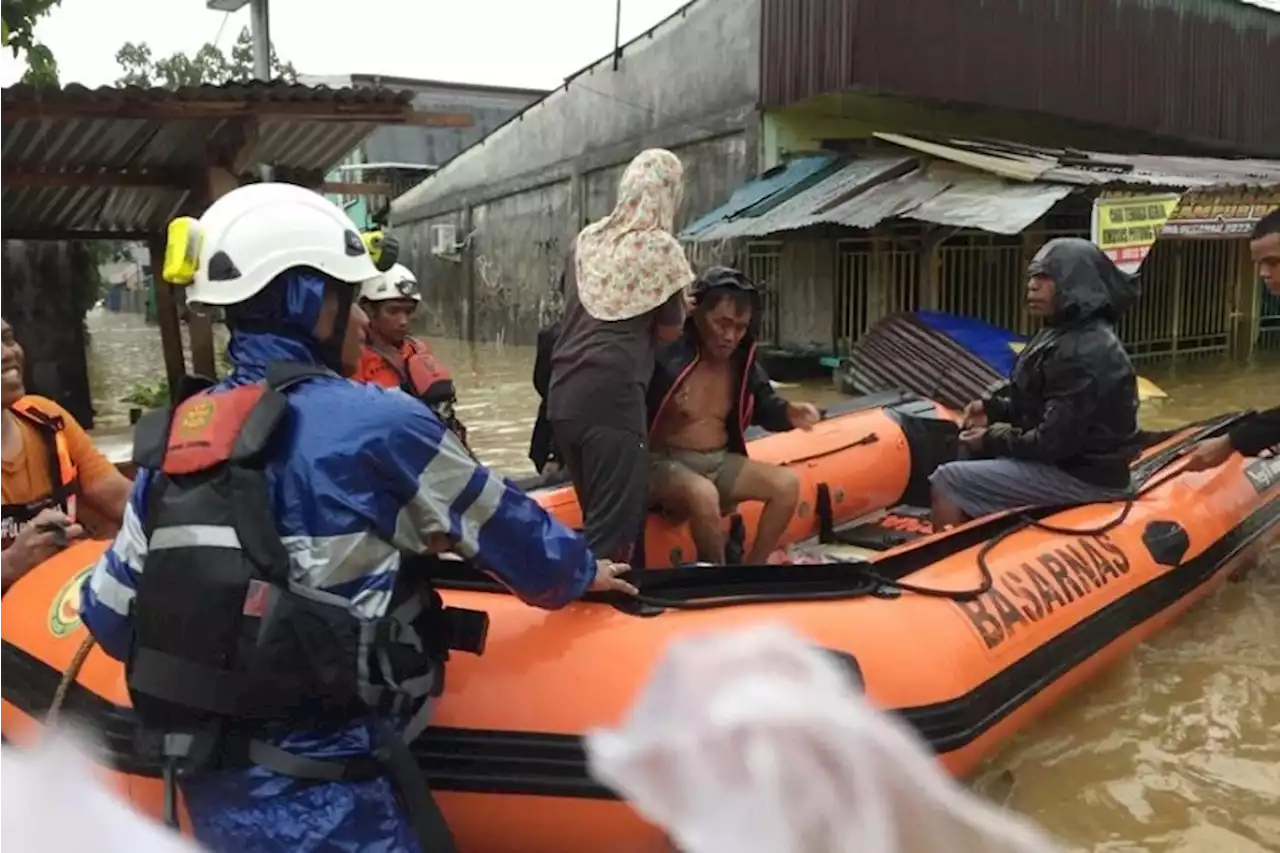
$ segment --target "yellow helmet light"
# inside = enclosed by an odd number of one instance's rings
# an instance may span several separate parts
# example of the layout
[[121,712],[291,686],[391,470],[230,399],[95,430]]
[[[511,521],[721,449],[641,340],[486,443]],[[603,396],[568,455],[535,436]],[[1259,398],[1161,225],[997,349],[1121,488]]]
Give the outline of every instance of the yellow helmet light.
[[198,220],[191,217],[179,217],[169,222],[162,272],[163,279],[173,284],[183,286],[189,285],[193,282],[199,263],[201,236]]
[[381,272],[386,272],[397,263],[399,256],[399,243],[397,238],[382,231],[367,231],[362,233],[361,237],[377,270]]

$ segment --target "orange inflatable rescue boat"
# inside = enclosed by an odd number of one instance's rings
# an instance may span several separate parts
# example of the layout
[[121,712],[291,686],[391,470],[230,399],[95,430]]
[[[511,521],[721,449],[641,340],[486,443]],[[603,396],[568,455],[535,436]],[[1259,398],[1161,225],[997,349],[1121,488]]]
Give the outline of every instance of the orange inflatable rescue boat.
[[[921,464],[936,465],[941,459],[913,458],[904,429],[950,432],[957,416],[932,402],[897,390],[844,400],[822,411],[822,420],[810,430],[773,434],[753,426],[747,433],[749,453],[753,459],[790,468],[800,479],[800,503],[780,543],[786,546],[818,534],[820,520],[815,512],[821,486],[825,484],[837,524],[849,521],[900,502],[910,486],[918,491],[920,484],[911,478]],[[697,559],[689,528],[652,511],[646,525],[643,564],[650,567],[671,567]],[[561,522],[580,530],[583,519],[574,489],[564,473],[550,481],[540,476],[517,482]],[[744,553],[754,538],[762,504],[750,502],[723,520],[730,553]],[[944,453],[949,452],[945,441],[926,443]]]
[[[1131,502],[999,514],[935,535],[927,524],[927,476],[954,452],[956,429],[950,413],[923,400],[875,407],[877,442],[808,459],[788,459],[803,468],[814,536],[792,545],[793,565],[684,567],[644,574],[640,598],[593,597],[552,614],[529,608],[463,562],[449,561],[438,585],[448,605],[487,611],[492,622],[483,656],[455,655],[430,729],[412,745],[462,850],[584,853],[663,844],[660,833],[588,776],[580,735],[622,718],[667,642],[676,635],[766,620],[786,622],[841,660],[877,705],[897,712],[930,743],[951,773],[966,775],[1010,736],[1210,593],[1280,535],[1280,459],[1233,459],[1213,472],[1183,473],[1180,455],[1193,441],[1223,432],[1235,419],[1228,417],[1180,431],[1150,446],[1133,468],[1137,494]],[[93,647],[77,671],[71,666],[87,635],[77,615],[79,587],[105,544],[90,542],[70,548],[17,583],[3,599],[3,733],[18,744],[35,737],[62,686],[62,712],[83,718],[102,732],[110,774],[140,807],[159,817],[162,803],[160,768],[135,748],[137,733],[120,665]],[[875,478],[877,452],[903,455],[894,494],[887,494],[889,477]],[[844,447],[834,436],[818,433],[818,449]],[[861,517],[842,521],[847,506],[857,506]],[[857,491],[862,470],[870,474],[867,492]],[[843,438],[851,448],[862,427]]]

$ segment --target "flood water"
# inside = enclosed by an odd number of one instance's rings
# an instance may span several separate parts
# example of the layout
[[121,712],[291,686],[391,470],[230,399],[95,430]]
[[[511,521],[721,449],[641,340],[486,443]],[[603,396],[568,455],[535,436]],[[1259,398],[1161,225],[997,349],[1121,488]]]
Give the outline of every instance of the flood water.
[[[1280,552],[1275,552],[1241,582],[1228,584],[1218,596],[1191,611],[1184,620],[1016,739],[974,783],[980,790],[1037,821],[1073,851],[1103,853],[1257,853],[1280,850],[1280,566]],[[533,471],[525,452],[538,401],[530,383],[533,348],[431,340],[438,356],[451,366],[460,395],[459,415],[466,423],[478,456],[498,470],[517,475]],[[1167,428],[1225,411],[1273,405],[1280,385],[1280,362],[1271,360],[1249,369],[1219,365],[1189,365],[1145,371],[1170,397],[1144,406],[1144,427]],[[164,371],[158,332],[137,317],[94,312],[88,319],[92,339],[90,361],[99,426],[115,432],[128,428],[128,405],[118,401],[137,382],[156,380]],[[837,397],[829,387],[784,388],[785,395],[821,403]]]

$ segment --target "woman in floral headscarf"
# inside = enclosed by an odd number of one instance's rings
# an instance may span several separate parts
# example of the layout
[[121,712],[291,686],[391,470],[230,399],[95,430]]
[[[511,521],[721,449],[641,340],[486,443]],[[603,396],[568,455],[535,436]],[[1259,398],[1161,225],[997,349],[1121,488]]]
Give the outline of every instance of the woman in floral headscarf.
[[684,323],[684,290],[695,278],[681,246],[672,233],[682,194],[683,167],[674,153],[654,148],[640,153],[628,166],[619,184],[617,205],[609,216],[582,229],[566,262],[566,306],[561,331],[552,352],[548,410],[557,449],[569,471],[582,506],[584,534],[597,557],[627,561],[642,532],[648,498],[645,398],[658,342],[677,339]]

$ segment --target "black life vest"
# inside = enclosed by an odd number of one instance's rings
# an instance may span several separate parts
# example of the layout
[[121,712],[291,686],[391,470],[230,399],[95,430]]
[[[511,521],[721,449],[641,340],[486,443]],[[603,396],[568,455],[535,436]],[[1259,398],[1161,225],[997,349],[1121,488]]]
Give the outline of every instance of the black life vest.
[[152,413],[138,424],[134,454],[136,464],[154,471],[143,525],[148,537],[147,568],[140,576],[133,613],[134,645],[125,672],[131,699],[144,731],[164,733],[162,754],[184,773],[251,762],[299,778],[332,781],[388,774],[396,782],[425,850],[447,843],[437,811],[402,738],[380,724],[381,743],[374,761],[324,761],[291,755],[263,740],[269,732],[328,728],[360,718],[412,715],[424,725],[426,703],[443,689],[444,665],[452,648],[482,654],[488,614],[447,608],[418,571],[402,571],[386,617],[372,621],[354,616],[346,600],[289,585],[289,560],[274,521],[263,467],[288,410],[286,394],[303,381],[333,374],[313,365],[279,363],[269,366],[266,382],[187,398],[175,410]]
[[53,508],[60,510],[72,521],[76,521],[76,504],[79,492],[78,470],[71,456],[65,433],[65,424],[61,416],[45,412],[34,398],[27,396],[17,401],[10,409],[13,414],[34,427],[44,447],[52,491],[44,497],[24,503],[4,503],[0,511],[0,537],[5,547],[43,510]]

